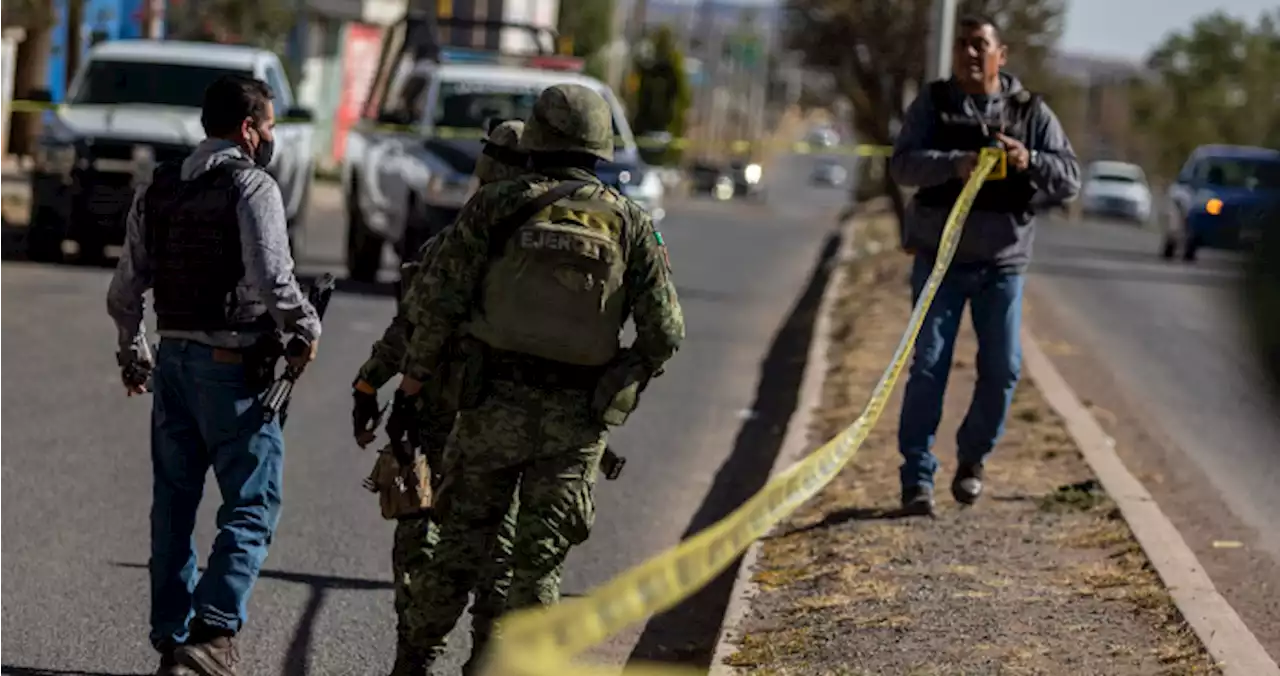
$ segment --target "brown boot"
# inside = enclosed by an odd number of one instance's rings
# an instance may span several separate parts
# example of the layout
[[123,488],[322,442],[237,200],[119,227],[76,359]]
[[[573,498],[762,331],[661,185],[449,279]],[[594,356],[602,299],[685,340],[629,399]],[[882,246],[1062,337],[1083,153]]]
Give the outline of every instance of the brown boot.
[[175,656],[175,647],[171,644],[166,644],[159,647],[161,653],[159,666],[156,672],[156,676],[197,676],[194,672],[178,663]]
[[179,664],[192,670],[198,676],[239,676],[234,666],[240,661],[232,636],[217,636],[182,646],[174,654]]

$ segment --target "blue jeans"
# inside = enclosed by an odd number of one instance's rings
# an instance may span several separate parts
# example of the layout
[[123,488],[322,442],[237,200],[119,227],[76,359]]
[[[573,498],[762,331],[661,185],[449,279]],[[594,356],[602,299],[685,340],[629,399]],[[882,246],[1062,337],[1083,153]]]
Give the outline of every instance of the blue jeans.
[[[232,355],[192,341],[164,339],[160,345],[153,381],[152,437],[153,499],[151,514],[151,642],[158,646],[163,641],[185,642],[193,617],[214,628],[238,633],[246,618],[247,603],[279,519],[282,493],[283,439],[278,420],[264,425],[257,393],[246,383],[244,366]],[[212,468],[223,500],[216,519],[218,530],[205,572],[197,578],[197,563],[193,531],[208,469]]]
[[[931,451],[942,414],[943,401],[964,306],[968,302],[978,345],[976,362],[977,380],[971,404],[957,435],[958,462],[963,465],[983,464],[1003,433],[1005,420],[1021,371],[1020,325],[1024,275],[987,266],[952,266],[941,283],[917,339],[905,389],[899,429],[899,448],[904,460],[900,470],[902,487],[931,486],[939,463]],[[913,303],[919,299],[932,267],[932,260],[916,257],[911,277]]]

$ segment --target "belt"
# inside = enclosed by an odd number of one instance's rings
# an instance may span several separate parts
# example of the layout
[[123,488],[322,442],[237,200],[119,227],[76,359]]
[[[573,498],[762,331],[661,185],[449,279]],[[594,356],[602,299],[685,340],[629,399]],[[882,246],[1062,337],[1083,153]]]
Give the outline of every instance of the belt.
[[534,387],[553,389],[594,390],[605,370],[605,366],[587,366],[570,364],[537,358],[532,356],[502,351],[490,348],[485,363],[485,374],[487,379],[506,381]]

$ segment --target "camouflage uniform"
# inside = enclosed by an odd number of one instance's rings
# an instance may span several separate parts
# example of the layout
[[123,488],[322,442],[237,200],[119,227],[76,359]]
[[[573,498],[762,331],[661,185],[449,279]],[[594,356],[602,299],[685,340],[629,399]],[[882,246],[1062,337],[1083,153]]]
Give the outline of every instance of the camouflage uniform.
[[[397,622],[397,657],[393,675],[411,673],[408,657],[408,627],[404,617],[409,604],[409,581],[427,566],[438,539],[438,530],[429,515],[398,518],[394,534],[392,556]],[[420,288],[414,284],[421,268],[430,264],[439,248],[439,236],[424,243],[417,261],[402,265],[397,314],[380,339],[374,343],[371,356],[360,368],[357,378],[377,390],[399,373],[412,328],[405,311]],[[478,578],[473,609],[473,642],[479,645],[486,643],[493,623],[502,611],[511,579],[508,549],[499,548],[485,566],[485,572]],[[518,143],[524,126],[522,121],[509,121],[496,126],[489,135],[486,152],[477,161],[474,175],[481,184],[511,179],[528,171],[519,161]],[[425,403],[422,424],[422,446],[434,475],[447,465],[443,452],[457,414],[439,398],[430,398]],[[507,543],[513,536],[517,507],[514,501],[500,528]]]
[[[558,602],[562,567],[569,548],[587,539],[594,520],[593,486],[607,438],[606,425],[592,399],[601,373],[625,354],[653,376],[675,352],[684,336],[684,321],[670,274],[666,250],[647,213],[583,168],[546,168],[549,159],[532,174],[484,186],[466,205],[452,228],[441,234],[437,258],[416,280],[422,291],[407,310],[414,327],[404,366],[405,376],[428,383],[447,342],[461,327],[475,339],[497,313],[487,293],[496,283],[490,249],[491,224],[501,223],[565,181],[582,182],[563,202],[605,204],[623,225],[615,235],[621,255],[619,285],[602,305],[618,302],[620,318],[612,332],[613,354],[592,371],[560,361],[528,357],[530,370],[551,365],[547,383],[510,376],[509,361],[525,358],[486,341],[481,397],[461,411],[447,451],[459,461],[449,465],[435,505],[440,528],[438,547],[424,574],[410,581],[412,606],[409,613],[413,648],[426,667],[442,652],[446,636],[465,608],[467,593],[480,573],[474,565],[495,550],[511,548],[514,572],[506,609]],[[595,91],[576,85],[557,85],[545,90],[536,103],[520,146],[545,158],[587,153],[608,161],[613,155],[611,109]],[[519,511],[514,542],[498,527],[518,490]],[[618,353],[618,335],[628,314],[636,321],[636,340],[629,349]],[[546,326],[548,313],[531,310],[527,322]],[[518,237],[497,253],[511,254],[528,243]],[[574,294],[581,279],[554,279]],[[569,374],[596,373],[586,387]],[[564,386],[554,385],[559,368],[564,369]],[[477,297],[484,299],[483,311],[475,313]]]

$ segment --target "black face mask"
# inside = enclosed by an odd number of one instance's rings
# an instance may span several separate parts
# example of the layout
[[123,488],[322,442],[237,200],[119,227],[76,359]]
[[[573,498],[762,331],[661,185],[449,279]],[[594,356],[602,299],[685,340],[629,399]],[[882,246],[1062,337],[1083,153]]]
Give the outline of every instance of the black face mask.
[[253,159],[256,165],[262,168],[266,168],[270,164],[274,151],[274,139],[268,139],[264,138],[261,132],[258,132],[259,138],[259,143],[253,154]]

